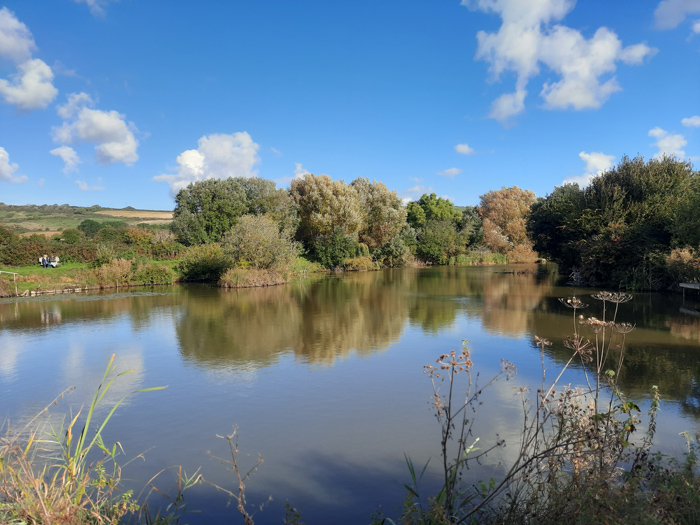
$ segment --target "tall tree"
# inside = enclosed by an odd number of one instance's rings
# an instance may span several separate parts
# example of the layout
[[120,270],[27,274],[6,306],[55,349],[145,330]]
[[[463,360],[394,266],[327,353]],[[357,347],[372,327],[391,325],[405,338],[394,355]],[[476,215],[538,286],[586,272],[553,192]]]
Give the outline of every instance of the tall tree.
[[359,232],[359,240],[366,245],[373,251],[387,244],[400,233],[406,222],[406,210],[396,192],[388,189],[385,184],[375,181],[370,183],[369,179],[360,177],[351,183],[358,196],[362,218],[362,225]]
[[359,200],[356,190],[342,181],[334,181],[327,175],[315,176],[311,174],[305,174],[303,178],[293,180],[291,184],[290,193],[299,210],[299,227],[296,236],[309,247],[314,247],[321,239],[340,234],[356,240],[363,223]]
[[187,245],[217,242],[236,222],[239,217],[245,214],[258,215],[266,214],[276,221],[281,230],[293,231],[296,224],[296,208],[289,194],[284,190],[275,188],[275,183],[269,180],[255,177],[251,178],[238,177],[223,180],[217,179],[210,179],[193,183],[179,191],[175,199],[176,205],[173,216],[172,228],[179,241]]
[[529,190],[523,190],[516,186],[508,188],[504,187],[500,190],[493,190],[480,197],[479,212],[483,221],[484,243],[492,250],[506,255],[517,247],[523,247],[531,249],[532,245],[527,235],[526,220],[532,205],[535,201],[535,194]]

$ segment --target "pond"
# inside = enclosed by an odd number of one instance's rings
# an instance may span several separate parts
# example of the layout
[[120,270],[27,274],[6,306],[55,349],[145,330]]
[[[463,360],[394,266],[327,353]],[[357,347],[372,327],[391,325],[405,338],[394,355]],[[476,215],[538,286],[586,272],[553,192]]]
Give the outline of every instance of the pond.
[[[460,349],[466,339],[477,370],[485,380],[497,373],[504,358],[519,369],[515,379],[498,382],[483,399],[474,433],[485,446],[499,437],[516,444],[522,413],[516,387],[541,384],[541,361],[534,335],[553,341],[544,359],[549,378],[554,378],[571,354],[562,342],[572,331],[572,313],[556,298],[577,295],[590,305],[585,314],[600,316],[600,303],[586,296],[596,291],[556,286],[556,274],[522,266],[422,268],[315,277],[272,288],[227,291],[204,285],[134,289],[125,293],[49,296],[31,299],[0,301],[0,419],[17,428],[70,385],[78,387],[49,412],[49,424],[58,425],[65,414],[88,405],[112,353],[119,370],[137,370],[116,380],[104,407],[128,395],[106,428],[105,443],[119,442],[124,449],[123,462],[144,455],[124,467],[124,476],[137,492],[161,469],[181,465],[188,474],[199,470],[209,482],[237,491],[232,473],[216,457],[226,458],[228,444],[220,438],[238,427],[241,469],[252,468],[259,454],[265,459],[248,483],[246,494],[251,510],[264,503],[254,516],[256,524],[281,523],[286,501],[300,510],[306,523],[367,523],[372,512],[381,509],[392,516],[401,504],[409,477],[405,455],[421,466],[431,460],[420,489],[429,496],[439,488],[439,451],[440,429],[430,409],[431,384],[423,369],[442,353]],[[652,385],[658,385],[663,400],[655,444],[664,451],[681,455],[684,444],[679,431],[697,432],[700,415],[700,320],[697,296],[637,294],[631,302],[620,305],[619,320],[636,323],[637,328],[627,336],[627,351],[620,380],[623,391],[641,405],[644,420]],[[226,495],[203,483],[185,493],[190,510],[204,511],[187,515],[182,523],[242,522]],[[489,455],[480,468],[469,470],[466,481],[486,479],[503,471],[517,447],[507,446]],[[159,489],[174,493],[175,469],[168,469],[154,481]],[[583,384],[581,363],[575,363],[563,376],[564,383]],[[127,395],[136,389],[168,385],[165,390]]]

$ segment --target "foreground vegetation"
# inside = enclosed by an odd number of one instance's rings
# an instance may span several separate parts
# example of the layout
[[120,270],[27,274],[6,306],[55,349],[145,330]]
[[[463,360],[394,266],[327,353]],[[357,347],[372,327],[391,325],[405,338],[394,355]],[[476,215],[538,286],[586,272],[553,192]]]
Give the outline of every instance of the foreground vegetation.
[[[534,339],[542,359],[542,381],[536,390],[518,388],[523,410],[518,441],[506,443],[518,451],[512,463],[504,466],[501,476],[472,485],[461,481],[466,468],[506,445],[503,440],[472,435],[485,390],[499,381],[513,381],[516,371],[511,363],[503,362],[502,370],[489,380],[480,379],[466,343],[462,351],[443,354],[424,370],[433,387],[432,407],[441,430],[440,435],[442,489],[426,495],[421,485],[422,469],[407,457],[406,497],[402,505],[393,501],[383,508],[397,507],[397,511],[367,517],[372,524],[541,523],[631,523],[697,523],[700,497],[697,444],[686,433],[687,453],[681,458],[665,457],[653,449],[660,393],[654,387],[650,393],[651,403],[647,415],[621,391],[619,380],[625,358],[625,339],[635,326],[617,321],[617,311],[632,298],[628,294],[599,292],[589,298],[600,306],[592,317],[584,315],[590,307],[579,297],[562,298],[560,302],[572,311],[572,335],[558,345],[570,353],[566,363],[552,374],[544,363],[554,343],[540,338]],[[76,415],[63,429],[44,435],[33,419],[22,432],[6,433],[0,444],[0,522],[17,523],[186,523],[185,504],[187,490],[196,483],[208,483],[204,475],[179,473],[179,490],[159,509],[146,500],[120,491],[119,447],[103,444],[100,434],[116,406],[104,420],[94,425],[92,413],[115,378],[111,361],[84,422]],[[255,521],[244,491],[254,478],[238,469],[237,430],[224,438],[230,459],[220,459],[232,472],[231,487],[213,486],[234,502],[232,513],[239,513],[247,525]],[[584,375],[583,385],[574,386],[563,383],[564,372],[579,364]],[[288,505],[285,523],[302,523],[303,517]]]

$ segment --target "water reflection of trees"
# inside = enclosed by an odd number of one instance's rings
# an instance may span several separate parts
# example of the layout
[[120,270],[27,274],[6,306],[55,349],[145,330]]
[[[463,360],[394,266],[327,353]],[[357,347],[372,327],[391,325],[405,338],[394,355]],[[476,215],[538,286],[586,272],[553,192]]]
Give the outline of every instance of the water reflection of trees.
[[396,285],[397,276],[391,272],[371,272],[352,275],[341,279],[325,278],[294,282],[287,286],[235,291],[217,291],[215,296],[192,296],[185,303],[185,312],[178,318],[176,330],[182,353],[187,359],[209,367],[264,365],[274,361],[281,352],[292,351],[298,356],[313,363],[331,363],[353,351],[363,354],[385,349],[400,337],[407,317],[408,303],[402,300],[403,288]]
[[149,326],[153,316],[159,307],[171,307],[179,304],[179,298],[170,288],[166,289],[161,288],[156,292],[146,292],[142,291],[101,296],[97,295],[60,295],[28,300],[17,300],[0,303],[0,330],[37,329],[63,324],[108,320],[120,315],[128,315],[135,330]]

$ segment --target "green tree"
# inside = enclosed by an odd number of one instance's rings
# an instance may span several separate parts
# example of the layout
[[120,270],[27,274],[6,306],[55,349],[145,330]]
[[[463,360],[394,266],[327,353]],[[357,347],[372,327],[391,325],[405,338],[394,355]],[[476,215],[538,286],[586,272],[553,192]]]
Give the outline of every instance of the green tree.
[[359,240],[366,245],[373,252],[390,242],[400,233],[406,222],[406,210],[396,192],[388,189],[383,183],[375,181],[370,183],[369,179],[360,177],[353,181],[351,185],[357,193],[362,217],[362,224],[359,234]]
[[84,219],[77,227],[77,229],[83,232],[86,237],[90,238],[94,237],[103,226],[100,222],[90,219]]
[[682,247],[700,239],[696,233],[700,224],[697,218],[697,192],[699,176],[690,163],[670,157],[645,161],[642,157],[630,158],[625,155],[617,166],[595,178],[584,191],[573,185],[556,188],[553,193],[534,206],[529,228],[538,247],[561,265],[564,271],[576,266],[585,280],[590,284],[650,289],[664,288],[667,284],[666,259],[674,246]]
[[432,220],[425,223],[425,226],[418,231],[416,251],[417,255],[422,259],[433,264],[447,264],[450,258],[459,254],[462,247],[459,236],[452,221],[440,221]]
[[[454,204],[450,201],[437,196],[434,192],[431,195],[425,194],[414,204],[413,202],[408,204],[408,222],[412,227],[417,228],[422,226],[428,221],[452,221],[456,226],[461,218],[461,213],[455,209]],[[423,214],[418,210],[418,206],[422,210]]]
[[223,235],[235,225],[238,218],[246,214],[258,215],[267,214],[277,222],[280,229],[292,231],[296,224],[296,213],[294,204],[287,192],[276,188],[273,181],[255,177],[251,178],[238,177],[223,180],[210,179],[193,183],[178,192],[175,199],[176,205],[173,215],[172,229],[180,243],[192,245],[219,241]]
[[61,237],[64,241],[69,244],[75,244],[79,242],[83,237],[83,233],[79,230],[75,228],[67,228],[62,231]]

